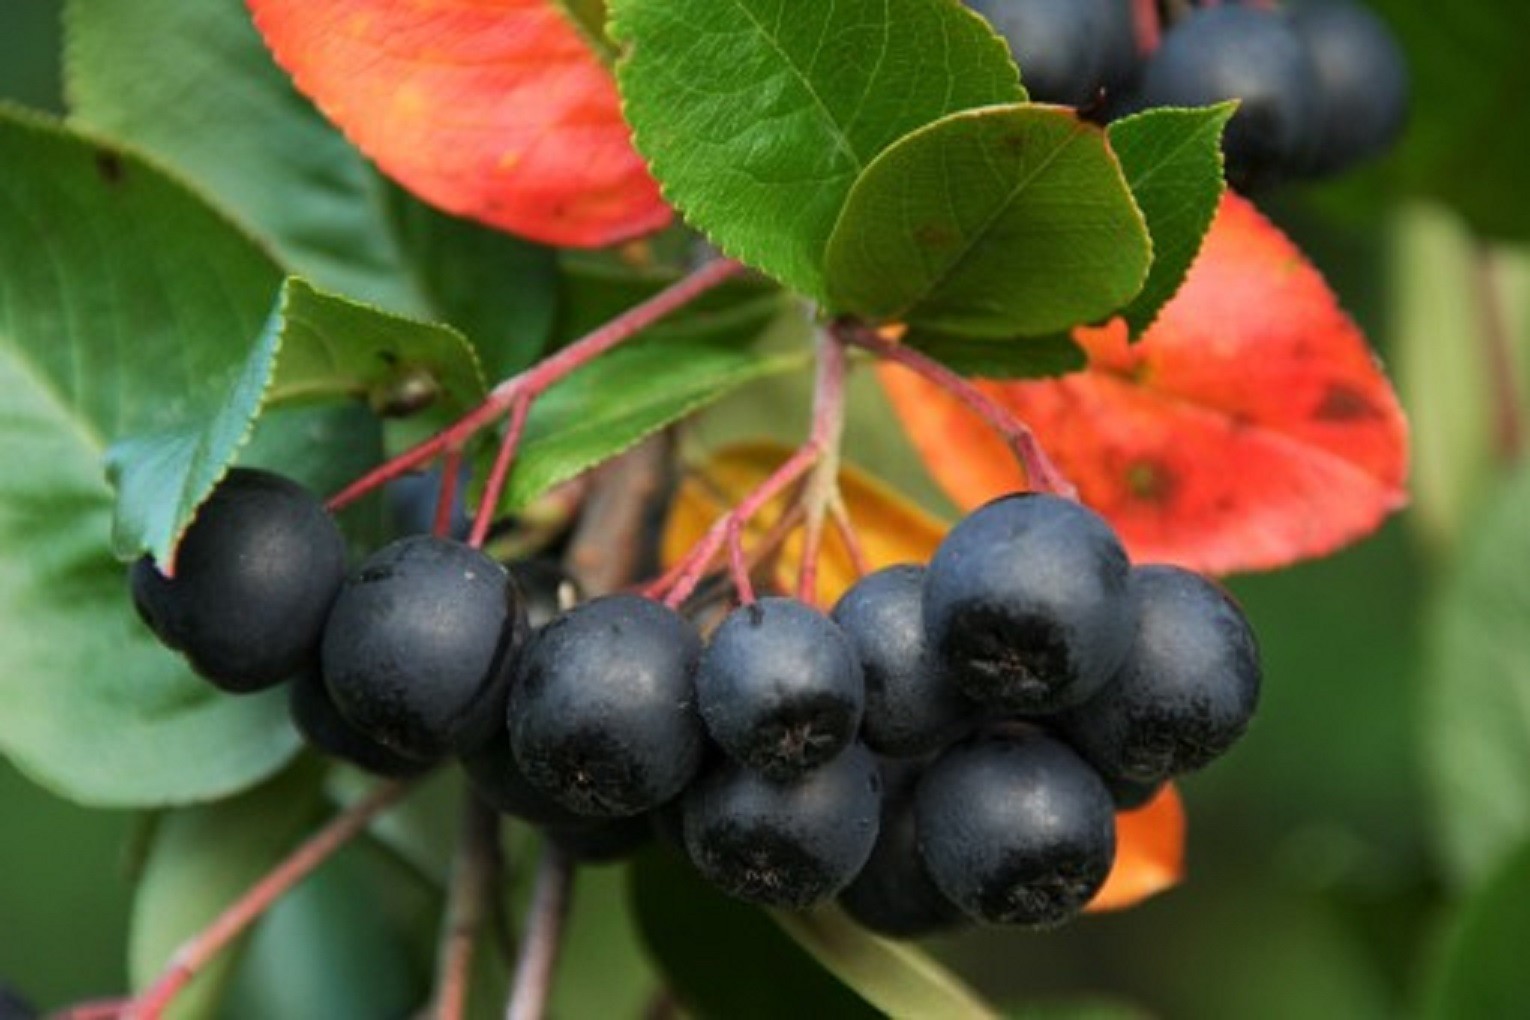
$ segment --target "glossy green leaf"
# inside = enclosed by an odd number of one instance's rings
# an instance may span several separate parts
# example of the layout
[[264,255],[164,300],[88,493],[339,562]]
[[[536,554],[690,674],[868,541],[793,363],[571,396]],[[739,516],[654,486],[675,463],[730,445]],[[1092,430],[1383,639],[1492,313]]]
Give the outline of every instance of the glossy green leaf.
[[290,270],[328,288],[407,314],[428,314],[431,310],[385,217],[386,186],[370,165],[295,89],[264,47],[241,0],[133,0],[69,0],[67,11],[66,83],[73,117],[83,125],[154,155],[209,193],[261,239]]
[[1180,287],[1215,216],[1224,187],[1221,142],[1223,130],[1236,109],[1235,102],[1194,109],[1163,108],[1150,110],[1113,122],[1107,129],[1108,142],[1121,164],[1134,199],[1146,219],[1153,246],[1153,262],[1143,289],[1123,312],[1133,337],[1145,330]]
[[918,1016],[939,1017],[943,1020],[997,1020],[1000,1014],[940,964],[917,948],[877,937],[856,925],[839,910],[827,908],[804,913],[777,912],[773,915],[780,926],[821,963],[868,1001],[890,1016]]
[[[134,901],[129,946],[130,975],[135,989],[142,990],[154,983],[181,944],[201,930],[292,850],[311,827],[320,807],[320,770],[308,762],[241,796],[214,804],[169,812],[159,821]],[[177,998],[168,1016],[191,1017],[213,1015],[239,951],[237,946],[218,955]]]
[[1446,861],[1458,879],[1480,880],[1530,837],[1530,690],[1530,574],[1530,470],[1522,469],[1500,489],[1478,517],[1441,587],[1430,632],[1422,716],[1427,768],[1434,788],[1439,838]]
[[950,0],[839,0],[833,3],[804,3],[799,0],[613,0],[610,31],[624,52],[616,70],[637,144],[673,204],[724,251],[813,297],[824,296],[823,252],[850,187],[876,154],[904,134],[953,111],[1026,98],[1007,48],[980,18]]
[[923,330],[914,330],[904,338],[905,342],[963,375],[993,379],[1023,379],[1061,376],[1086,367],[1087,358],[1082,349],[1066,334],[1027,338],[989,339],[949,335]]
[[809,1011],[814,1015],[846,1020],[883,1015],[833,978],[759,909],[730,899],[705,883],[675,852],[656,848],[641,855],[630,869],[629,895],[641,935],[673,994],[688,1011],[705,1020],[775,1020]]
[[476,357],[461,335],[447,327],[400,318],[317,291],[303,281],[292,277],[284,284],[274,310],[233,384],[223,393],[214,393],[175,427],[122,440],[108,451],[108,472],[119,493],[112,538],[117,555],[127,559],[147,550],[161,563],[171,562],[174,548],[197,509],[231,465],[262,412],[288,405],[361,398],[382,411],[424,395],[434,409],[454,415],[481,398],[485,389]]
[[522,506],[551,487],[621,452],[656,431],[695,412],[744,384],[806,367],[809,351],[770,352],[745,343],[751,337],[726,330],[697,336],[659,335],[622,347],[575,372],[534,404],[505,498],[510,507]]
[[1050,333],[1102,318],[1139,293],[1151,262],[1151,245],[1144,222],[1102,131],[1063,107],[1022,104],[956,113],[904,137],[876,158],[854,185],[829,242],[826,265],[832,306],[877,320],[900,319],[941,332],[996,338]]
[[101,473],[101,457],[114,437],[168,426],[200,392],[225,386],[261,323],[280,274],[257,247],[192,194],[136,156],[70,133],[44,118],[0,110],[0,150],[6,154],[0,185],[0,277],[0,447],[7,470],[0,475],[0,544],[28,554],[9,557],[0,568],[0,640],[7,651],[7,668],[0,676],[0,749],[33,777],[71,799],[94,804],[145,805],[188,802],[239,790],[280,766],[298,744],[279,695],[232,699],[200,681],[153,639],[131,610],[123,570],[108,551],[113,498]]
[[1423,1016],[1436,1020],[1521,1016],[1525,1006],[1525,946],[1530,944],[1530,842],[1525,842],[1494,870],[1459,908],[1431,975]]

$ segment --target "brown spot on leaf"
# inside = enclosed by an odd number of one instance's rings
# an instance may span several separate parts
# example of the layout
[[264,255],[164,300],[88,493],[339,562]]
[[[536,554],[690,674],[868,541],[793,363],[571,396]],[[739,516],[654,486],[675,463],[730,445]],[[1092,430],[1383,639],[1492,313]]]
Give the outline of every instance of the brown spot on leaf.
[[115,185],[120,183],[125,179],[126,170],[120,154],[105,148],[96,150],[95,163],[98,174],[107,184]]
[[1125,473],[1126,487],[1133,497],[1142,501],[1163,504],[1170,501],[1178,486],[1178,480],[1173,472],[1160,461],[1152,459],[1139,459],[1128,464]]
[[958,239],[955,231],[943,224],[935,223],[927,223],[919,226],[914,232],[914,237],[917,243],[923,247],[934,249],[947,248],[953,246]]
[[1381,417],[1381,412],[1366,396],[1355,389],[1339,382],[1329,386],[1313,414],[1317,419],[1335,422],[1347,422]]

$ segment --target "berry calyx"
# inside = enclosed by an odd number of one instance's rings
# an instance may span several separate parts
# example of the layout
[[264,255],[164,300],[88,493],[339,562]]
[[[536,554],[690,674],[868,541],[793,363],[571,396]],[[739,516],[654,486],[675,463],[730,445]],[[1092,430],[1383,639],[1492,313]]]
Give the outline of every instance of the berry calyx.
[[313,664],[326,618],[345,573],[345,543],[334,521],[315,495],[294,481],[266,471],[238,468],[230,471],[199,510],[176,551],[175,577],[167,579],[147,556],[134,563],[131,573],[132,597],[140,615],[165,645],[184,654],[194,670],[219,687],[239,694],[269,687]]

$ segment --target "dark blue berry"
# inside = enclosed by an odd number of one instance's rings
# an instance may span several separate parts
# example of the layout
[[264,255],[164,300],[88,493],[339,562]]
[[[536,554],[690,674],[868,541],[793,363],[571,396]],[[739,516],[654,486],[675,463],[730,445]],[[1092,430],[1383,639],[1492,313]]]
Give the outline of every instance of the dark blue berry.
[[1020,69],[1023,83],[1033,101],[1079,106],[1092,102],[1102,89],[1116,85],[1130,77],[1137,61],[1130,0],[968,0],[968,6],[983,16],[1009,44]]
[[1202,767],[1226,751],[1243,734],[1257,706],[1261,677],[1257,643],[1245,616],[1227,593],[1216,584],[1192,572],[1171,566],[1145,566],[1132,571],[1132,585],[1140,609],[1134,644],[1117,679],[1096,698],[1059,718],[1058,725],[1069,741],[1105,776],[1150,784]]
[[289,687],[289,714],[295,726],[313,748],[376,775],[398,778],[405,778],[421,774],[429,768],[431,763],[406,757],[375,741],[352,725],[336,708],[317,670],[304,670],[291,679]]
[[872,750],[888,755],[913,756],[938,750],[963,734],[972,724],[978,709],[952,682],[941,659],[930,651],[925,635],[922,606],[924,567],[904,565],[885,568],[865,576],[843,595],[831,615],[856,648],[865,681],[865,708],[860,736]]
[[768,597],[733,611],[715,631],[703,657],[696,681],[699,706],[709,734],[735,760],[773,778],[787,780],[834,757],[853,740],[861,721],[866,691],[854,647],[842,630],[825,615],[794,598]]
[[1104,687],[1125,657],[1135,625],[1134,610],[1127,586],[1129,563],[1121,544],[1103,518],[1074,502],[1051,495],[1021,494],[999,498],[976,511],[954,527],[940,545],[926,573],[923,597],[924,620],[929,643],[946,663],[955,682],[973,699],[998,711],[1030,715],[1052,712],[1084,701]]
[[578,815],[614,818],[647,812],[678,795],[695,774],[702,757],[704,735],[696,707],[694,679],[701,642],[693,627],[681,616],[657,602],[634,595],[612,595],[591,600],[560,615],[534,636],[521,658],[509,703],[509,732],[514,755],[529,781]]
[[835,759],[791,782],[777,783],[728,760],[699,778],[685,796],[682,809],[686,852],[702,875],[731,896],[759,904],[799,909],[830,898],[844,888],[864,866],[875,843],[879,826],[881,785],[875,757],[861,745],[854,745]]
[[932,765],[921,780],[914,797],[919,849],[933,883],[954,903],[974,918],[995,923],[1050,926],[1066,921],[1081,911],[1103,884],[1115,859],[1114,809],[1110,795],[1100,777],[1066,745],[1034,730],[993,734],[954,747]]
[[174,579],[166,578],[146,556],[131,569],[132,598],[141,616],[165,645],[184,653],[195,671],[226,691],[246,692],[269,687],[313,665],[326,619],[345,573],[345,543],[336,525],[317,497],[296,482],[268,472],[241,468],[230,471],[199,510],[176,551]]
[[486,739],[502,717],[506,683],[527,624],[519,593],[506,569],[478,550],[448,539],[416,536],[399,540],[374,553],[346,580],[326,625],[322,649],[324,681],[338,709],[357,729],[400,754],[427,761],[462,752]]
[[1399,47],[1386,25],[1372,12],[1355,3],[1337,1],[1305,4],[1292,9],[1292,26],[1306,46],[1315,69],[1319,115],[1318,139],[1309,168],[1314,173],[1332,173],[1387,150],[1402,131],[1409,104],[1409,73]]
[[462,757],[462,765],[475,792],[484,802],[498,812],[541,826],[577,827],[589,823],[589,819],[565,808],[529,782],[515,760],[510,746],[508,729],[497,726],[495,733],[485,742]]

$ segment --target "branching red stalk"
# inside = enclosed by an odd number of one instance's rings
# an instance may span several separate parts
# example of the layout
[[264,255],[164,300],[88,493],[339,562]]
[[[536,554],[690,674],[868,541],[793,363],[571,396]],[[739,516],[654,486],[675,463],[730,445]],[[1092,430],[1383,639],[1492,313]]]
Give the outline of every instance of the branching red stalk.
[[387,783],[343,811],[301,845],[207,926],[176,950],[167,967],[149,988],[133,999],[86,1004],[60,1014],[62,1020],[157,1020],[198,972],[242,934],[281,897],[368,826],[372,820],[399,800],[410,787],[400,783]]
[[572,897],[574,870],[572,859],[552,840],[545,840],[526,921],[520,954],[506,1011],[506,1020],[541,1020],[545,1015],[562,941],[562,933]]
[[741,264],[724,258],[708,264],[525,371],[498,384],[480,405],[449,427],[372,470],[329,499],[328,508],[336,511],[396,478],[431,461],[450,450],[463,447],[473,436],[513,410],[520,400],[528,405],[559,381],[742,271]]
[[838,479],[843,432],[845,403],[844,396],[847,359],[845,348],[838,339],[826,332],[820,335],[818,346],[819,369],[815,390],[812,433],[821,450],[821,455],[808,480],[801,501],[805,511],[804,542],[797,582],[797,596],[803,602],[814,604],[817,600],[817,569],[822,550],[824,525],[830,506],[839,498]]
[[509,422],[479,504],[475,514],[468,542],[472,548],[481,548],[486,538],[501,496],[508,478],[509,471],[523,435],[532,400],[528,395],[517,398],[511,406]]
[[454,506],[459,485],[463,453],[462,448],[453,448],[447,452],[442,469],[442,477],[436,505],[433,523],[433,534],[438,537],[447,537],[450,532]]
[[846,550],[857,577],[865,577],[872,569],[870,560],[860,536],[854,525],[847,507],[842,498],[836,498],[830,507],[833,523]]
[[1011,448],[1026,475],[1028,485],[1034,490],[1076,499],[1077,491],[1047,455],[1029,427],[963,377],[913,348],[885,339],[871,330],[853,323],[842,322],[836,326],[836,333],[843,341],[913,371],[960,400],[983,419]]
[[1132,0],[1133,4],[1132,14],[1137,48],[1140,55],[1145,57],[1155,52],[1161,41],[1162,26],[1157,0]]

